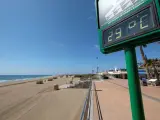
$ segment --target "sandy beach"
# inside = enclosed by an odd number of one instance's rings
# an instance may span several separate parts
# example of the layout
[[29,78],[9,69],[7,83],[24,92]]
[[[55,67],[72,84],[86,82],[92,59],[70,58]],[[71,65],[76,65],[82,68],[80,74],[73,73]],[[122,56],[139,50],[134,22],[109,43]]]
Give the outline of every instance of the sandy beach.
[[[48,81],[47,83],[43,84],[38,84],[37,85],[35,81],[31,82],[28,82],[21,84],[12,85],[3,87],[4,83],[0,84],[0,120],[79,120],[85,98],[86,97],[87,89],[63,89],[58,91],[54,91],[53,88],[54,84],[57,84],[62,85],[71,80],[71,78],[58,78],[60,79],[56,79],[53,81]],[[74,80],[78,80],[77,78]]]

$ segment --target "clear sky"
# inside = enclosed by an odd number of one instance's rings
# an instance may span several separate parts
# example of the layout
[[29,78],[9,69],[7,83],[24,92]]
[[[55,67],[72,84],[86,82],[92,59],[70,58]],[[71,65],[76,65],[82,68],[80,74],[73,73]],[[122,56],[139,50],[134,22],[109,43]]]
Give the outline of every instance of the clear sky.
[[[116,67],[125,67],[124,53],[123,51],[107,55],[101,54],[98,48],[98,37],[95,16],[94,4],[94,0],[0,0],[0,74],[41,74],[82,73],[88,73],[95,69],[98,63],[100,70],[110,69]],[[149,45],[145,50],[148,57],[159,57],[160,49],[160,45],[155,43]],[[137,53],[138,61],[142,60],[141,59],[139,49],[137,49]],[[100,58],[97,61],[96,57]]]

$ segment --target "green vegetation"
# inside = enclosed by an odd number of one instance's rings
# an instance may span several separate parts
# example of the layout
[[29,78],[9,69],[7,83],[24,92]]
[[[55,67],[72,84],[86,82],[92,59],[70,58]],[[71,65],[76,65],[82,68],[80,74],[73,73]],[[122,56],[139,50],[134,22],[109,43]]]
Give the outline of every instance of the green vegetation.
[[83,78],[90,78],[94,76],[96,74],[77,74],[75,75],[74,76],[74,77]]
[[36,84],[44,84],[44,81],[43,80],[40,80],[36,81]]
[[48,81],[53,81],[53,78],[48,78]]

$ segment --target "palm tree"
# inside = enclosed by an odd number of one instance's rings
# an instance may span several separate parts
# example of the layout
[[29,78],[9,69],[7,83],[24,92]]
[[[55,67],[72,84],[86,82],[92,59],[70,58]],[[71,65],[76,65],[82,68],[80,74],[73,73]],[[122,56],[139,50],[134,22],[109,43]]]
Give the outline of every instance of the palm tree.
[[[155,59],[153,62],[151,59],[148,61],[147,57],[144,52],[143,48],[144,46],[144,48],[148,46],[147,45],[144,45],[140,46],[140,51],[144,65],[143,65],[145,68],[148,80],[149,78],[150,80],[150,75],[149,68],[150,64],[152,68],[153,66],[155,77],[156,75],[157,80],[159,80],[159,75],[157,70],[155,66],[155,62],[159,59]],[[160,40],[159,40],[155,43],[160,44]]]
[[158,59],[148,59],[148,62],[147,63],[153,68],[154,74],[157,80],[159,81],[159,75],[158,71],[156,67],[156,63],[158,62]]
[[143,48],[144,47],[144,48],[148,46],[147,45],[143,45],[143,46],[140,46],[140,52],[142,57],[143,63],[143,65],[145,68],[148,80],[149,78],[150,80],[150,76],[149,69],[147,62],[149,61],[147,61],[147,57],[144,52]]

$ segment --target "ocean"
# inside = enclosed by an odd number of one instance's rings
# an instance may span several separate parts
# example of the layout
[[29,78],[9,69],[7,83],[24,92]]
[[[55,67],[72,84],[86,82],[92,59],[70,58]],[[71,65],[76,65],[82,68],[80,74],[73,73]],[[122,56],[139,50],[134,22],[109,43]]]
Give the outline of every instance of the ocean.
[[38,78],[43,77],[50,76],[52,75],[0,75],[0,82],[14,81],[27,80],[31,80],[33,78]]

